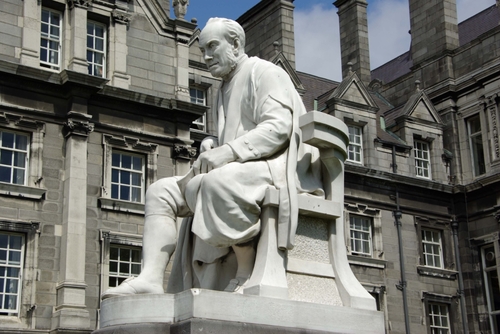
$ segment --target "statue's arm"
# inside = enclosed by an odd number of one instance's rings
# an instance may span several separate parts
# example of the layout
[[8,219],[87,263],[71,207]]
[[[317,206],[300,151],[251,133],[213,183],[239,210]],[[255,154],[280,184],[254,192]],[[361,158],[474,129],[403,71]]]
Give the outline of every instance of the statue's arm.
[[290,109],[281,103],[269,96],[267,97],[260,107],[259,122],[256,127],[244,135],[228,143],[233,150],[237,157],[237,161],[243,162],[251,160],[256,160],[268,157],[278,152],[287,146],[292,130],[292,113]]

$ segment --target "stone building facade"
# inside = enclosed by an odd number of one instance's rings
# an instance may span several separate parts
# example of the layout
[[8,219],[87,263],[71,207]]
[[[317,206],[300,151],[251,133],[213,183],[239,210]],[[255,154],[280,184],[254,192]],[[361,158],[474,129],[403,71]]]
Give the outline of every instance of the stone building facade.
[[[158,178],[186,173],[200,140],[215,130],[209,109],[219,83],[207,71],[196,42],[200,32],[195,23],[184,20],[183,8],[175,8],[178,18],[170,14],[172,5],[169,0],[4,0],[0,2],[0,224],[0,333],[89,333],[98,327],[100,294],[105,289],[140,271],[145,188]],[[457,25],[455,0],[426,1],[411,0],[412,50],[370,72],[365,0],[338,0],[342,47],[343,81],[337,82],[294,71],[293,1],[263,0],[238,19],[247,32],[247,52],[277,63],[289,73],[308,110],[316,109],[340,118],[349,126],[351,144],[346,168],[345,213],[346,240],[351,266],[358,279],[376,299],[380,310],[385,313],[387,333],[431,333],[440,328],[445,333],[496,333],[500,331],[499,244],[500,200],[498,118],[500,16],[496,5]]]

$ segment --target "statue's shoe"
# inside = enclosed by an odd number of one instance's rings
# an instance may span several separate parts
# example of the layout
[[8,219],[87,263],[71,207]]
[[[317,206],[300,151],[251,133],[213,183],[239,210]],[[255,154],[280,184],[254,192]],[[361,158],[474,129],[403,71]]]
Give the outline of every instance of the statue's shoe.
[[113,297],[129,295],[138,294],[163,294],[164,292],[163,287],[157,285],[151,284],[145,281],[138,279],[134,277],[130,277],[121,283],[118,287],[110,288],[104,292],[101,296],[102,300]]
[[227,292],[238,293],[243,294],[244,286],[247,283],[248,279],[249,278],[237,277],[235,278],[230,280],[228,286],[223,290]]

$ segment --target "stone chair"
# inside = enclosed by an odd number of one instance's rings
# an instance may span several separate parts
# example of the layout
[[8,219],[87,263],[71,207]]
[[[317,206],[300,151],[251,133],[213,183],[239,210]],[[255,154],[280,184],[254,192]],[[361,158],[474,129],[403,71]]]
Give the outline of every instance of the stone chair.
[[[348,262],[344,234],[349,232],[344,229],[343,209],[344,205],[344,163],[347,157],[347,146],[349,142],[348,128],[342,121],[328,114],[312,111],[302,116],[299,120],[303,142],[318,148],[323,166],[323,180],[326,199],[320,199],[305,195],[298,195],[299,213],[299,226],[298,231],[310,228],[319,228],[326,237],[322,246],[327,259],[320,263],[311,258],[293,259],[293,252],[278,249],[277,240],[277,225],[279,192],[271,186],[267,191],[261,215],[261,232],[258,244],[254,270],[243,292],[244,294],[289,299],[289,281],[295,267],[301,267],[300,271],[309,278],[316,277],[322,282],[328,281],[328,286],[336,287],[341,300],[336,305],[376,311],[375,300],[359,282],[351,270]],[[314,249],[314,245],[306,239],[303,247],[308,248],[307,252],[320,256],[325,256],[321,251]],[[325,294],[324,287],[314,287],[318,296]],[[314,297],[308,301],[317,302]],[[296,253],[303,252],[299,249]]]

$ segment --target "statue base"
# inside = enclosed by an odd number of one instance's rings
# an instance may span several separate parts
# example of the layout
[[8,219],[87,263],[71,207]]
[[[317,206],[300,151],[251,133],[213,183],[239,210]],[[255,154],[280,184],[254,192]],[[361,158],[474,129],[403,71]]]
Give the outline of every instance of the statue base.
[[152,294],[117,297],[104,300],[101,305],[100,320],[100,329],[93,332],[93,334],[127,333],[132,334],[159,334],[218,333],[237,334],[250,333],[254,334],[299,333],[319,334],[324,333],[385,333],[383,312],[289,300],[200,289],[191,289],[178,294]]

